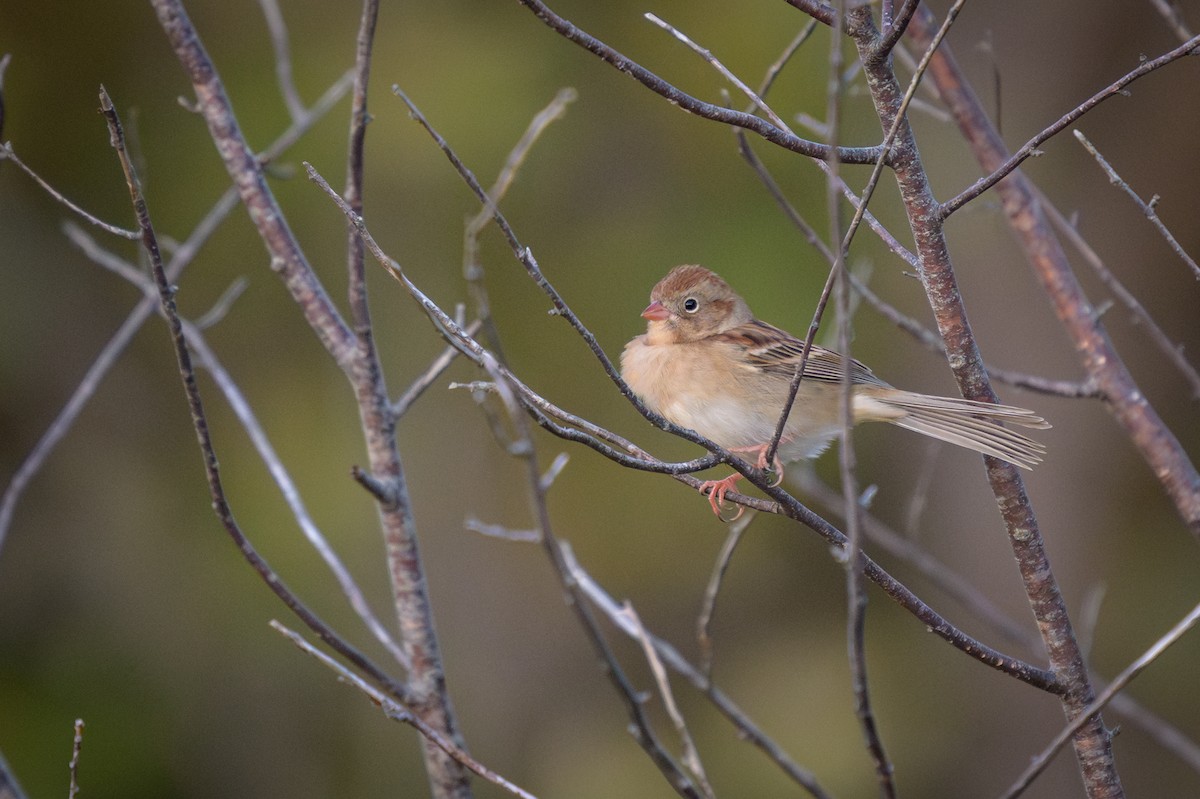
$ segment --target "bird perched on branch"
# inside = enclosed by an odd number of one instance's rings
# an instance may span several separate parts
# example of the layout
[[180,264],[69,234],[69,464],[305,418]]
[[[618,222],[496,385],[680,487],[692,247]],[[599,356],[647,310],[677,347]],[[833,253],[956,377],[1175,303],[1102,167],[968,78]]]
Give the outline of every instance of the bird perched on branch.
[[[682,265],[671,270],[651,291],[651,302],[641,315],[648,320],[647,332],[628,342],[621,356],[622,376],[647,407],[676,424],[691,429],[731,452],[750,454],[759,469],[768,468],[766,455],[803,352],[804,341],[755,318],[744,300],[718,275],[698,265]],[[1041,430],[1051,426],[1028,409],[894,389],[857,360],[850,360],[851,410],[854,422],[884,421],[1030,469],[1042,460],[1044,445],[996,423],[1003,421]],[[834,351],[813,345],[772,466],[781,482],[783,463],[817,457],[841,431],[839,413],[843,357]],[[725,495],[743,475],[737,473],[721,480],[703,482],[700,488],[719,517]]]

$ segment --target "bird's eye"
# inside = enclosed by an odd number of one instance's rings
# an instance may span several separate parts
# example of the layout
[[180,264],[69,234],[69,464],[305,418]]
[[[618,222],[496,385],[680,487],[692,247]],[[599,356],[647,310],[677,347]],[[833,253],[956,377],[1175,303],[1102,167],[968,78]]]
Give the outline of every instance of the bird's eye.
[[690,313],[694,313],[698,310],[699,304],[695,298],[689,297],[684,300],[683,305],[684,310]]

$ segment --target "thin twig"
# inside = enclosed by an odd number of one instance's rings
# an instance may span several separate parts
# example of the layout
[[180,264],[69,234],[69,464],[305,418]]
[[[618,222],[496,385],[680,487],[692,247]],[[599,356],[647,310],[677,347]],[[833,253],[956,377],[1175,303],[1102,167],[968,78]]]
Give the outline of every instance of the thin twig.
[[1194,35],[1184,20],[1182,10],[1177,3],[1172,3],[1167,0],[1149,0],[1176,35],[1183,41],[1191,39]]
[[761,109],[776,126],[791,135],[796,135],[783,119],[771,109],[762,96],[758,94],[739,78],[707,49],[702,47],[680,30],[666,22],[653,13],[647,12],[643,16],[652,23],[666,31],[700,56],[752,101],[753,107]]
[[541,536],[540,531],[531,529],[514,529],[502,525],[486,523],[474,517],[469,517],[464,520],[464,529],[484,536],[512,542],[533,543],[541,543]]
[[[856,715],[863,733],[882,796],[889,799],[895,798],[894,767],[886,752],[871,700],[865,646],[867,596],[863,582],[864,563],[862,525],[852,428],[854,424],[851,342],[851,325],[849,271],[846,265],[849,244],[877,182],[903,116],[901,109],[892,125],[853,219],[844,232],[840,192],[837,186],[840,165],[835,161],[828,161],[825,199],[829,221],[829,242],[839,242],[831,269],[836,308],[837,350],[842,353],[837,418],[842,433],[838,453],[846,522],[846,543],[840,555],[844,560],[845,577],[847,654]],[[831,145],[836,146],[841,130],[843,87],[841,79],[845,0],[837,0],[829,50],[826,117]],[[795,399],[820,318],[821,303],[815,315],[778,424],[768,457],[772,457]],[[915,77],[909,95],[915,90]]]
[[11,161],[30,177],[55,200],[92,225],[96,226],[116,236],[135,241],[139,239],[141,233],[105,222],[76,204],[67,198],[21,160],[14,151],[10,142],[5,142],[0,147],[0,160],[6,159]]
[[1078,230],[1039,189],[1035,191],[1040,205],[1045,211],[1051,222],[1083,258],[1104,285],[1132,314],[1134,323],[1143,330],[1157,348],[1176,369],[1190,387],[1192,399],[1200,399],[1200,373],[1186,358],[1180,345],[1172,341],[1154,318],[1107,266],[1104,261]]
[[1200,281],[1200,266],[1183,248],[1159,217],[1155,210],[1159,198],[1157,194],[1148,202],[1144,201],[1119,175],[1111,165],[1081,131],[1077,129],[1073,133],[1082,146],[1094,157],[1098,164],[1107,175],[1111,184],[1116,186],[1132,199],[1147,219],[1159,232],[1171,248],[1191,270],[1196,278]]
[[[818,799],[827,799],[827,795],[817,782],[813,774],[795,763],[773,740],[766,736],[740,708],[711,682],[710,676],[689,662],[669,643],[647,632],[646,636],[663,662],[686,679],[711,702],[738,729],[739,737],[750,742],[762,751],[794,781]],[[564,558],[572,578],[595,607],[614,623],[616,627],[632,639],[640,640],[639,633],[621,611],[621,606],[579,564],[568,544],[564,541],[561,546]]]
[[1008,790],[1001,795],[1001,799],[1016,799],[1049,764],[1055,755],[1078,731],[1095,718],[1107,704],[1148,666],[1156,660],[1163,652],[1182,638],[1200,619],[1200,605],[1197,605],[1178,623],[1124,670],[1084,709],[1034,758],[1029,766]]
[[[5,74],[11,60],[11,53],[5,53],[0,58],[0,141],[2,141],[4,121],[5,121],[5,101],[3,87]],[[4,784],[0,781],[0,788]],[[0,773],[0,777],[4,776]]]
[[559,453],[542,475],[541,480],[542,491],[548,491],[565,468],[570,459],[568,453],[564,451]]
[[159,294],[160,309],[168,322],[185,393],[203,459],[214,512],[245,559],[286,606],[325,641],[399,699],[408,699],[408,689],[391,679],[331,629],[300,601],[247,539],[234,518],[223,488],[220,472],[181,319],[174,303],[174,289],[167,279],[155,233],[138,179],[126,152],[120,120],[107,93],[102,88],[100,97],[102,111],[109,125],[111,140],[120,160],[142,235],[143,246],[149,256],[152,275]]
[[74,723],[74,731],[72,747],[72,754],[69,764],[69,784],[68,799],[75,799],[79,792],[78,773],[85,725],[83,719],[76,719]]
[[406,708],[394,701],[338,662],[311,645],[298,634],[275,620],[270,620],[270,626],[289,640],[304,653],[312,657],[338,675],[339,681],[346,683],[357,689],[382,710],[387,718],[410,725],[427,740],[474,773],[511,794],[524,799],[537,799],[534,795],[526,791],[474,759],[470,754]]
[[711,679],[714,657],[714,648],[710,629],[712,620],[715,614],[717,600],[724,576],[732,560],[733,554],[745,530],[757,516],[757,511],[752,510],[742,514],[731,523],[724,542],[715,562],[702,599],[701,607],[696,624],[697,639],[700,651],[700,669],[707,679]]
[[[481,322],[484,335],[489,347],[501,362],[505,362],[484,279],[484,270],[479,255],[479,235],[494,218],[494,209],[486,204],[466,223],[464,235],[464,278],[475,305],[475,312]],[[495,182],[486,194],[492,204],[499,204],[513,183],[519,169],[532,147],[549,126],[564,115],[568,105],[576,99],[577,93],[572,87],[559,90],[549,104],[532,119],[525,132],[511,151]]]
[[629,621],[636,631],[636,639],[641,645],[652,674],[659,689],[663,704],[679,736],[683,749],[682,761],[691,773],[699,789],[707,799],[715,799],[715,795],[686,722],[676,703],[667,672],[649,634],[631,603],[627,601],[622,608],[621,612]]
[[528,422],[512,385],[507,382],[506,375],[498,361],[485,350],[480,364],[494,381],[515,432],[515,445],[511,451],[525,466],[531,511],[538,536],[559,580],[566,599],[597,654],[601,667],[623,701],[630,719],[630,730],[635,740],[678,794],[693,799],[700,799],[702,792],[661,744],[646,713],[640,693],[634,687],[605,638],[577,583],[571,577],[559,542],[552,529],[534,444]]
[[[295,485],[242,392],[216,356],[201,333],[202,325],[188,323],[185,319],[183,326],[188,345],[197,357],[197,362],[210,373],[248,435],[279,489],[306,538],[326,563],[353,608],[368,629],[402,666],[410,668],[409,660],[371,610],[360,588],[310,516]],[[103,250],[80,230],[77,235],[85,238],[86,251],[95,260],[111,268],[124,267],[118,270],[138,288],[153,296],[155,289],[149,278],[112,254]]]
[[185,321],[184,330],[188,344],[196,354],[198,363],[208,371],[231,407],[279,489],[308,542],[317,552],[333,574],[341,590],[364,625],[396,661],[407,670],[411,668],[411,661],[373,612],[360,587],[310,515],[297,488],[286,468],[271,444],[245,396],[211,349],[199,330]]
[[[959,574],[920,546],[912,537],[901,534],[870,514],[863,514],[864,530],[872,543],[913,568],[932,584],[1008,640],[1033,652],[1040,650],[1044,644],[1035,632],[1015,621],[982,593],[974,582]],[[1122,693],[1113,698],[1112,708],[1125,717],[1194,770],[1200,773],[1200,747],[1176,728]],[[819,479],[812,469],[798,470],[798,489],[835,514],[843,510],[842,498],[839,492]]]
[[[758,96],[764,98],[773,86],[778,76],[803,44],[809,39],[816,28],[817,20],[813,19],[809,21],[783,51],[777,60],[770,65],[766,71],[757,91]],[[734,132],[744,135],[744,131],[739,128]],[[753,107],[748,112],[753,113]]]
[[[754,115],[704,102],[682,91],[555,13],[540,0],[520,0],[536,17],[560,35],[592,53],[682,109],[701,117],[750,130],[772,143],[789,150],[815,158],[826,159],[829,153],[829,146],[798,137],[775,125]],[[869,147],[853,148],[846,147],[836,150],[836,157],[844,163],[864,164],[873,162],[878,155],[878,148]]]
[[293,80],[288,31],[277,0],[259,0],[259,4],[266,20],[275,56],[275,67],[281,95],[293,121],[299,120],[304,112],[304,105]]
[[[29,799],[17,780],[11,768],[0,752],[0,799]],[[0,60],[0,68],[4,62],[8,56]]]
[[[364,0],[356,40],[356,49],[347,152],[346,179],[343,197],[355,213],[361,214],[363,210],[365,139],[369,118],[367,99],[375,30],[378,16],[378,0]],[[367,288],[365,262],[362,241],[355,235],[351,226],[347,225],[347,292],[350,310],[359,346],[364,353],[363,362],[377,361],[374,344]],[[368,373],[364,378],[364,383],[377,379]]]
[[[461,352],[460,348],[450,345],[432,361],[430,365],[421,375],[416,378],[399,398],[391,404],[390,409],[392,416],[398,419],[404,416],[412,405],[449,367],[453,361]],[[480,320],[476,319],[464,328],[468,335],[475,336],[481,328]]]
[[893,0],[883,0],[882,30],[880,38],[874,49],[876,57],[887,57],[902,37],[918,5],[921,0],[904,0],[902,7],[893,16],[891,12]]
[[[206,330],[218,324],[223,320],[249,285],[249,281],[244,277],[237,277],[213,304],[208,311],[194,321],[194,326],[200,331]],[[151,288],[148,283],[143,276],[143,281]]]
[[[98,354],[65,405],[13,475],[0,500],[0,551],[3,546],[16,506],[26,487],[40,469],[45,460],[65,435],[95,392],[101,380],[145,321],[158,308],[158,298],[142,299]],[[220,224],[237,205],[238,197],[236,189],[231,186],[210,209],[181,246],[174,253],[166,268],[168,280],[174,282]],[[349,76],[344,76],[331,86],[300,121],[294,123],[259,156],[260,163],[266,164],[283,153],[332,108],[350,86]],[[92,239],[72,234],[79,229],[68,224],[66,235],[87,253]]]
[[[205,325],[183,321],[183,328],[189,346],[197,357],[197,362],[210,373],[254,445],[306,537],[333,573],[349,602],[364,624],[398,662],[408,669],[410,661],[372,612],[360,588],[310,516],[290,475],[275,451],[240,389],[217,358],[200,332]],[[77,227],[67,231],[92,259],[120,274],[145,293],[157,300],[155,289],[148,276],[104,249]],[[215,307],[225,304],[223,297]],[[211,310],[204,318],[214,317]]]
[[1182,45],[1154,59],[1144,61],[1137,67],[1086,100],[1029,140],[989,174],[979,179],[965,190],[950,200],[942,204],[940,214],[945,218],[995,185],[1019,166],[1024,160],[1038,153],[1037,147],[1066,128],[1101,102],[1114,95],[1124,93],[1125,87],[1139,78],[1190,54],[1200,46],[1200,35],[1190,39]]

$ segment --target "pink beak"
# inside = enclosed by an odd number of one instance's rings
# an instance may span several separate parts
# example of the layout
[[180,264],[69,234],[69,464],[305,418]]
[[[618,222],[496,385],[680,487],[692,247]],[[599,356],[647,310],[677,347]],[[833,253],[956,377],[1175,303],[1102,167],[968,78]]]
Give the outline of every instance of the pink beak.
[[670,312],[657,300],[651,303],[641,314],[643,318],[654,321],[663,321],[669,318]]

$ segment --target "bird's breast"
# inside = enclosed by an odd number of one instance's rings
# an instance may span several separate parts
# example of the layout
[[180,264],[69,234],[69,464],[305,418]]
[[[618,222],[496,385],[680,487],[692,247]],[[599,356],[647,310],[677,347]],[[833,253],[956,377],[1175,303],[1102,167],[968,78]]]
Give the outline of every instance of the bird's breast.
[[737,360],[718,348],[686,344],[650,344],[641,336],[629,343],[622,355],[622,375],[645,404],[675,424],[691,429],[726,448],[752,446],[770,439],[779,408],[764,413],[766,405],[755,393],[758,373],[753,367],[739,364]]

